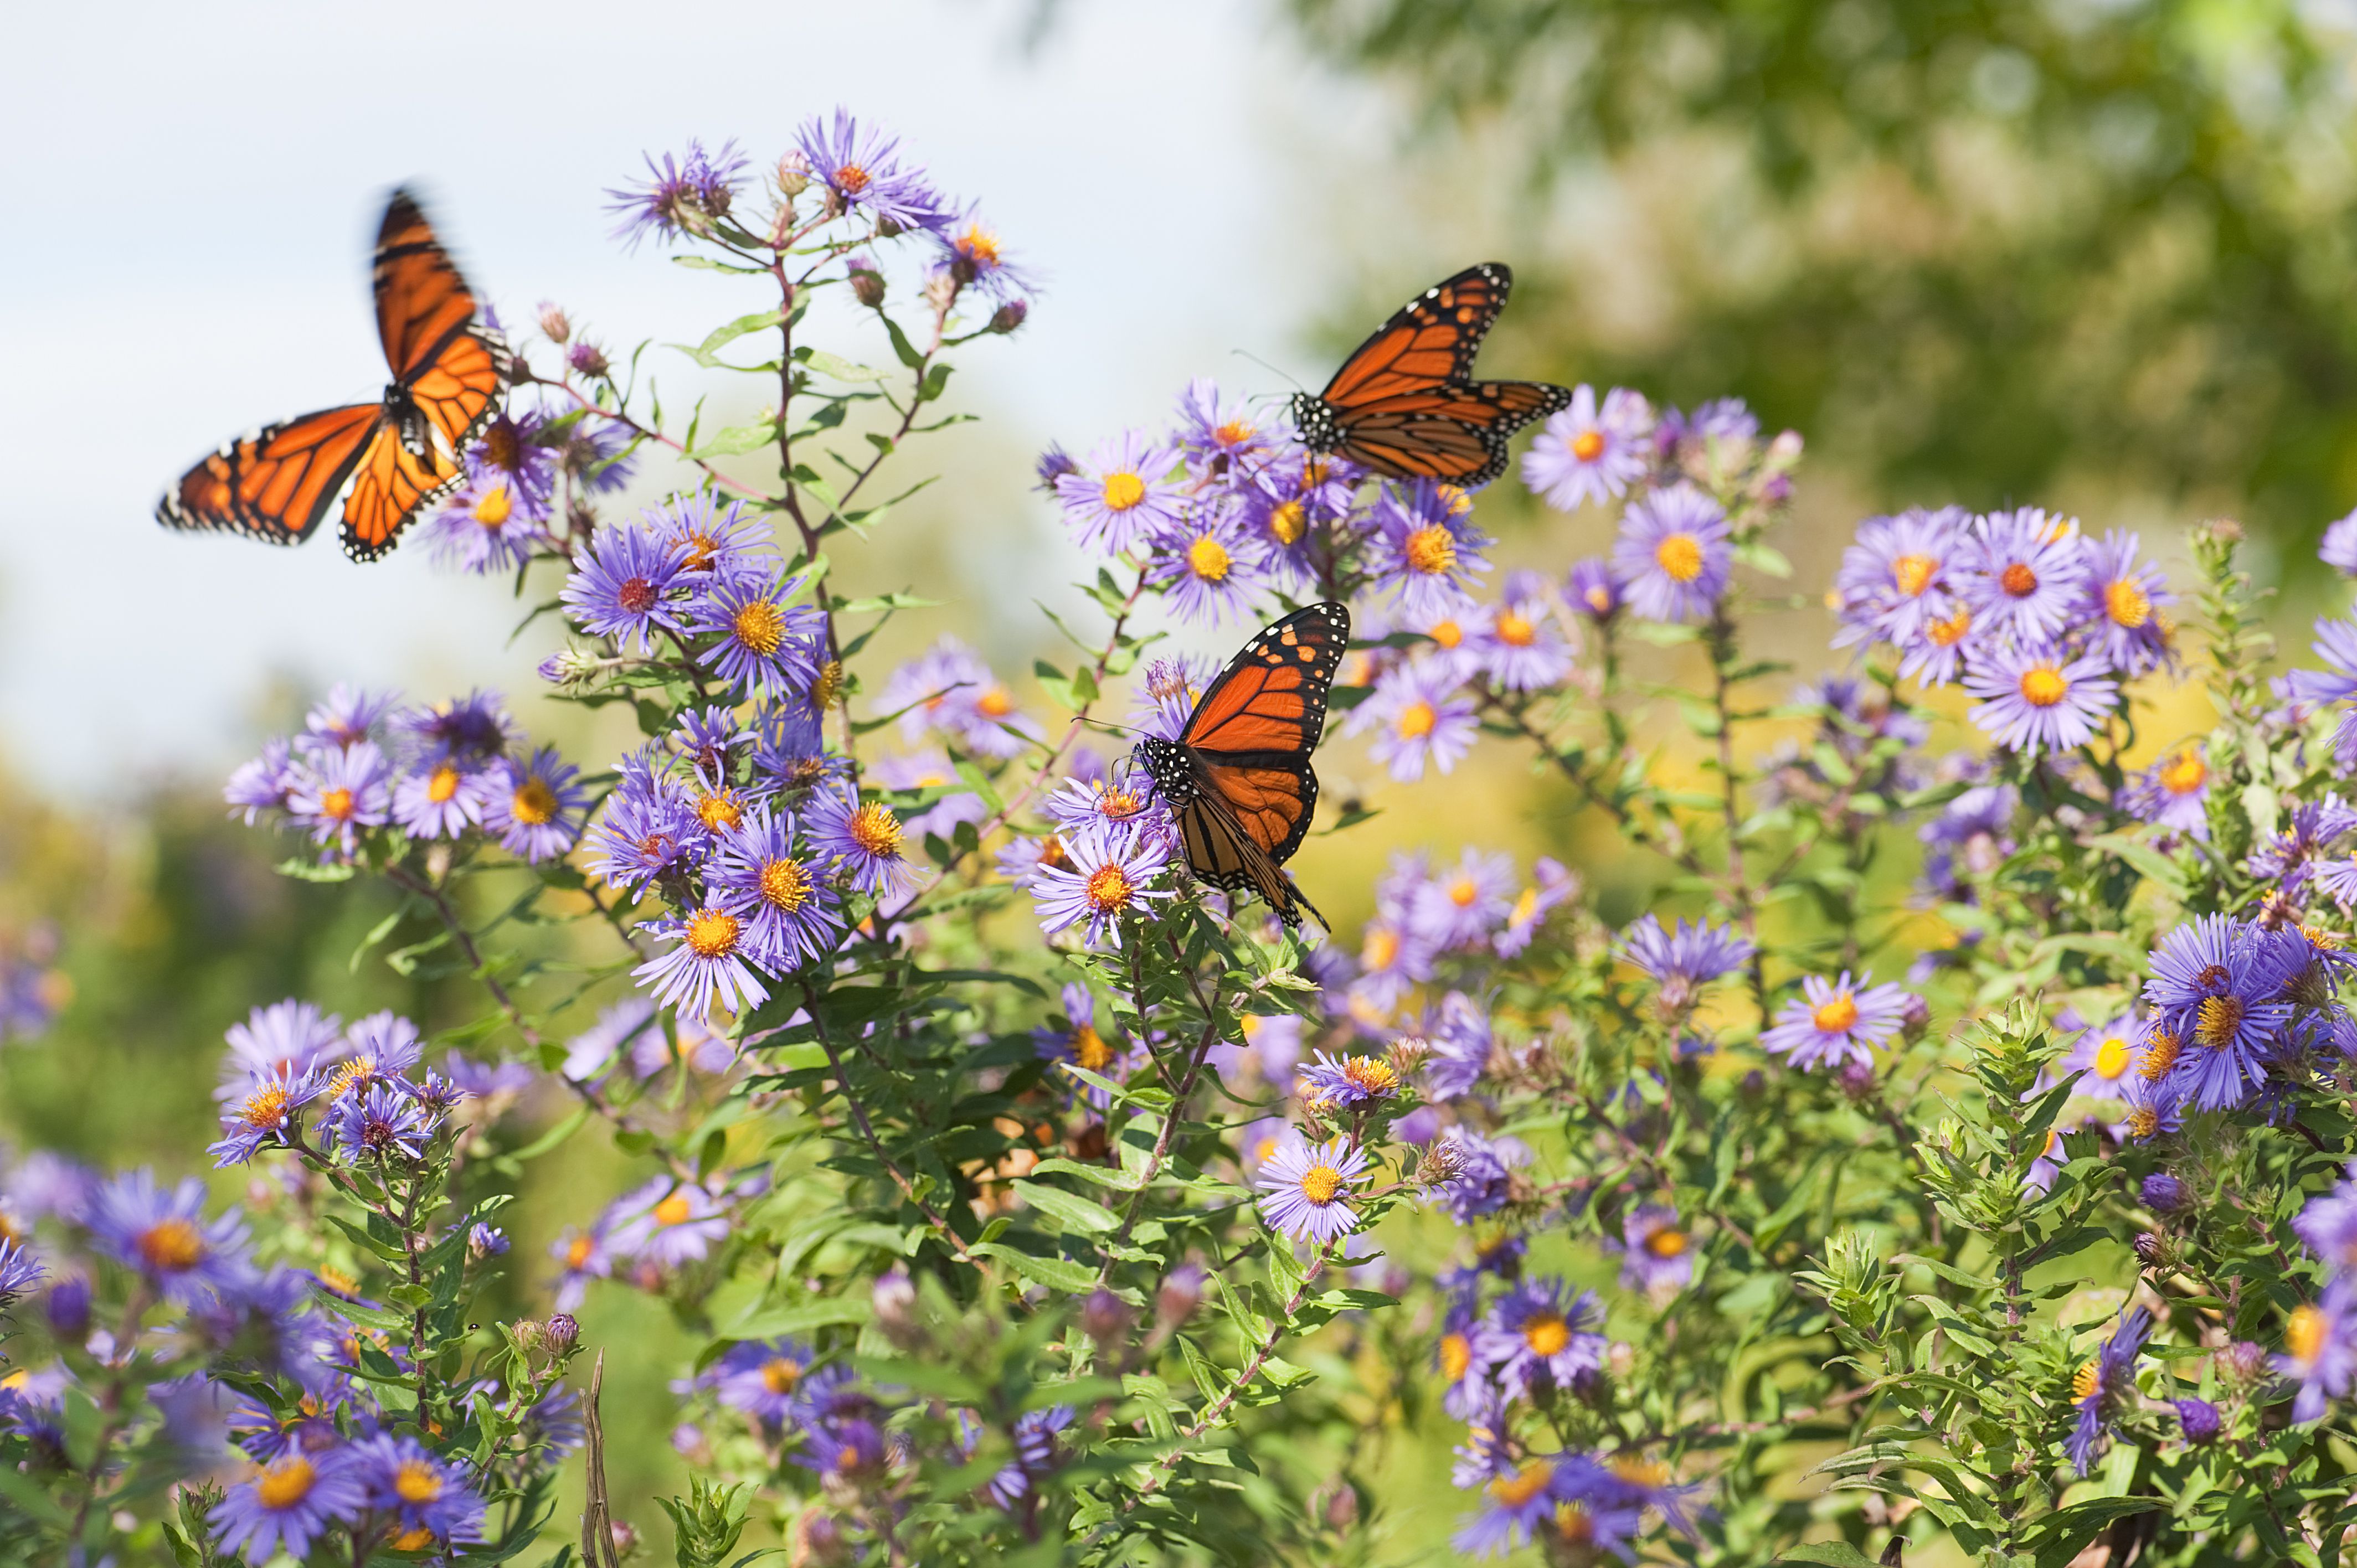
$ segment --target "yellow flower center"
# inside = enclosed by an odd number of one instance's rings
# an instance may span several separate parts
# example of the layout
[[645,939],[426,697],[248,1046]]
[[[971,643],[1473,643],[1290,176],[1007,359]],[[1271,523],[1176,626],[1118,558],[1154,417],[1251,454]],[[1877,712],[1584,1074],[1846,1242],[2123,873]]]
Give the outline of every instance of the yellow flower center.
[[762,1366],[761,1374],[764,1386],[772,1393],[782,1395],[790,1392],[798,1385],[802,1370],[801,1364],[788,1358],[779,1357],[769,1360]]
[[1950,618],[1932,619],[1927,626],[1928,635],[1934,645],[1943,648],[1953,647],[1964,639],[1971,628],[1972,620],[1970,608],[1959,607]]
[[1890,569],[1893,584],[1902,595],[1910,597],[1920,596],[1928,589],[1937,570],[1937,562],[1932,557],[1918,553],[1906,553],[1894,558]]
[[2207,773],[2206,763],[2197,748],[2188,747],[2181,750],[2161,767],[2158,778],[2164,789],[2173,795],[2184,796],[2200,790],[2206,782]]
[[2118,1036],[2109,1036],[2101,1043],[2095,1055],[2093,1066],[2097,1076],[2106,1080],[2116,1080],[2127,1070],[2131,1057],[2131,1047],[2126,1040]]
[[255,1497],[264,1509],[274,1511],[285,1510],[302,1501],[311,1491],[316,1480],[316,1471],[307,1459],[298,1454],[281,1458],[262,1471],[255,1478]]
[[1602,432],[1589,428],[1577,434],[1569,444],[1571,452],[1577,460],[1585,463],[1592,463],[1601,456],[1605,449],[1606,441]]
[[1508,924],[1518,927],[1526,924],[1536,915],[1539,893],[1535,886],[1527,886],[1522,890],[1510,914]]
[[1220,541],[1207,534],[1198,537],[1188,548],[1187,558],[1189,570],[1199,578],[1214,583],[1224,581],[1231,569],[1231,557]]
[[1439,1346],[1440,1365],[1445,1376],[1451,1382],[1461,1380],[1470,1365],[1471,1354],[1469,1339],[1461,1334],[1451,1333],[1444,1336]]
[[799,909],[809,899],[811,880],[804,865],[790,857],[766,861],[760,868],[759,885],[761,897],[770,906],[790,913]]
[[986,717],[1003,718],[1012,714],[1015,705],[1008,693],[1002,687],[993,686],[977,700],[977,711]]
[[2175,1035],[2164,1032],[2156,1035],[2148,1044],[2139,1069],[2139,1076],[2147,1082],[2158,1082],[2171,1069],[2180,1052],[2182,1043]]
[[393,1489],[404,1502],[422,1505],[438,1500],[443,1494],[444,1482],[437,1469],[423,1461],[413,1459],[403,1462],[396,1473]]
[[1273,509],[1268,515],[1266,525],[1268,532],[1279,544],[1289,546],[1298,542],[1306,533],[1308,526],[1306,508],[1299,500],[1288,500]]
[[1394,732],[1400,739],[1410,739],[1429,735],[1437,724],[1437,712],[1430,703],[1419,700],[1405,707],[1394,721]]
[[1000,259],[1000,241],[994,232],[979,224],[968,225],[955,242],[957,248],[985,269],[996,266]]
[[745,647],[764,657],[775,654],[783,642],[785,618],[779,606],[766,599],[754,599],[735,612],[731,624],[734,637]]
[[1666,1484],[1670,1477],[1669,1466],[1657,1461],[1649,1461],[1632,1454],[1624,1454],[1613,1459],[1609,1466],[1616,1477],[1630,1485],[1641,1488],[1657,1488]]
[[1392,1067],[1380,1059],[1365,1057],[1351,1057],[1344,1063],[1344,1077],[1352,1087],[1369,1094],[1383,1094],[1390,1092],[1397,1087],[1398,1076]]
[[1551,1484],[1555,1467],[1549,1459],[1533,1458],[1512,1476],[1496,1477],[1489,1483],[1488,1489],[1492,1498],[1501,1506],[1511,1509],[1524,1507],[1545,1491]]
[[1856,1026],[1861,1015],[1851,992],[1843,989],[1812,1009],[1812,1021],[1817,1030],[1826,1033],[1843,1033]]
[[2286,1330],[2286,1346],[2292,1358],[2302,1362],[2313,1361],[2323,1348],[2328,1326],[2326,1315],[2314,1305],[2304,1305],[2292,1311]]
[[1594,1518],[1585,1505],[1573,1501],[1559,1504],[1555,1516],[1555,1524],[1557,1534],[1568,1544],[1579,1548],[1593,1548],[1596,1532]]
[[394,1551],[421,1552],[428,1549],[436,1544],[436,1538],[430,1529],[420,1528],[397,1531],[387,1540],[386,1545]]
[[354,815],[355,806],[353,792],[348,789],[335,788],[322,792],[319,814],[336,821],[347,821]]
[[2069,690],[2069,682],[2055,667],[2039,663],[2023,671],[2018,682],[2021,695],[2029,703],[2040,708],[2051,707],[2061,701]]
[[1450,886],[1448,896],[1452,903],[1459,908],[1469,908],[1479,896],[1479,886],[1471,877],[1460,877]]
[[1334,1201],[1343,1184],[1343,1177],[1338,1169],[1321,1163],[1311,1165],[1299,1179],[1299,1191],[1311,1203],[1323,1208]]
[[1645,1246],[1652,1254],[1659,1258],[1669,1259],[1682,1255],[1688,1248],[1688,1239],[1684,1233],[1674,1228],[1664,1228],[1656,1231],[1646,1240]]
[[1429,525],[1412,532],[1405,539],[1403,553],[1410,571],[1422,575],[1437,575],[1448,572],[1455,565],[1457,553],[1455,541],[1448,530],[1438,525]]
[[590,1236],[585,1234],[576,1236],[568,1243],[565,1256],[567,1268],[577,1271],[586,1266],[592,1257],[594,1251],[594,1242]]
[[1071,1045],[1076,1064],[1090,1071],[1101,1071],[1112,1062],[1113,1050],[1091,1024],[1082,1024],[1076,1026]]
[[2081,1366],[2074,1375],[2072,1386],[2074,1399],[2083,1400],[2096,1392],[2100,1386],[2101,1377],[2098,1362],[2091,1359]]
[[1142,502],[1146,494],[1146,486],[1141,475],[1129,471],[1116,471],[1106,476],[1102,482],[1101,494],[1103,505],[1111,511],[1121,512],[1133,509]]
[[446,764],[437,768],[430,777],[426,790],[427,799],[436,804],[448,802],[455,795],[460,783],[460,775],[455,768]]
[[552,822],[557,813],[558,802],[554,792],[545,779],[531,775],[512,794],[510,813],[516,822],[528,825],[543,825]]
[[2130,579],[2120,579],[2106,585],[2104,591],[2105,612],[2114,622],[2124,628],[2136,629],[2147,624],[2150,618],[2152,607],[2149,598],[2137,583]]
[[1435,623],[1427,629],[1426,634],[1436,645],[1444,650],[1454,650],[1461,644],[1463,638],[1462,628],[1453,619],[1443,619]]
[[2007,565],[2000,575],[2000,585],[2006,594],[2016,598],[2025,597],[2036,591],[2039,585],[2039,578],[2034,569],[2028,563],[2015,562]]
[[1472,499],[1469,491],[1460,487],[1446,483],[1435,486],[1436,496],[1447,506],[1451,516],[1459,517],[1469,514],[1472,507]]
[[203,1237],[190,1221],[178,1217],[163,1219],[140,1234],[135,1246],[147,1266],[156,1271],[177,1272],[193,1268],[206,1257],[208,1249]]
[[706,908],[699,910],[688,919],[685,929],[685,943],[697,957],[708,960],[722,958],[733,952],[740,934],[740,923],[737,917],[725,911]]
[[1526,1322],[1523,1329],[1523,1335],[1529,1348],[1539,1357],[1552,1357],[1562,1352],[1568,1345],[1571,1336],[1570,1326],[1563,1317],[1552,1312],[1542,1312]]
[[1135,885],[1124,868],[1117,863],[1100,866],[1092,873],[1086,884],[1086,897],[1091,907],[1101,913],[1108,913],[1127,907],[1135,891]]
[[901,824],[889,809],[879,803],[870,802],[860,807],[849,821],[848,832],[855,843],[866,854],[877,856],[891,856],[899,854],[902,835]]
[[1657,563],[1671,579],[1681,584],[1692,582],[1701,575],[1704,560],[1700,542],[1692,535],[1680,532],[1667,535],[1656,545],[1654,553]]
[[2205,998],[2200,1004],[2195,1034],[2201,1043],[2213,1048],[2221,1048],[2232,1043],[2237,1036],[2244,1016],[2244,1004],[2239,997],[2228,994]]
[[836,170],[834,183],[841,191],[849,196],[857,196],[872,183],[872,177],[863,166],[854,163],[845,163]]
[[285,1088],[273,1085],[257,1090],[240,1102],[236,1115],[250,1128],[258,1132],[274,1129],[285,1123],[289,1095]]
[[1212,433],[1213,439],[1220,446],[1230,447],[1242,446],[1251,439],[1255,433],[1254,425],[1249,421],[1239,419],[1226,422],[1216,427]]
[[2132,1138],[2138,1140],[2148,1140],[2157,1134],[2159,1129],[2159,1114],[2152,1108],[2140,1106],[2132,1109],[2126,1122]]
[[651,1212],[654,1219],[666,1228],[686,1222],[692,1215],[692,1204],[683,1192],[674,1192],[654,1207]]
[[732,789],[724,789],[716,793],[705,796],[698,800],[696,809],[699,818],[707,829],[716,832],[739,826],[743,819],[742,799]]
[[474,508],[474,518],[485,529],[497,531],[509,520],[512,510],[512,500],[509,489],[504,483],[495,482],[478,499]]
[[1496,634],[1500,640],[1512,647],[1530,647],[1535,639],[1535,628],[1532,621],[1512,610],[1502,610],[1497,618]]
[[1378,971],[1389,968],[1397,957],[1402,939],[1397,932],[1387,928],[1375,928],[1367,931],[1362,943],[1361,964],[1368,971]]
[[843,665],[839,660],[829,660],[822,665],[810,693],[813,705],[823,711],[832,707],[842,694],[844,682]]

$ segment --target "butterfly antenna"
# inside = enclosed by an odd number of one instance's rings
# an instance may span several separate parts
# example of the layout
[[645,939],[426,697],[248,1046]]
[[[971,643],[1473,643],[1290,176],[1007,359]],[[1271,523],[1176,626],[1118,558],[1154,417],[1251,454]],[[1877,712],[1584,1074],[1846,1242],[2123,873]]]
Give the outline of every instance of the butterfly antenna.
[[1071,727],[1086,725],[1110,730],[1144,736],[1147,733],[1135,727],[1103,720],[1076,715],[1068,725],[1068,730]]
[[[1303,391],[1308,390],[1298,380],[1282,369],[1274,365],[1247,350],[1239,349],[1232,351],[1237,356],[1247,359],[1294,385],[1297,390]],[[1255,401],[1278,395],[1274,392],[1256,394],[1247,401]]]

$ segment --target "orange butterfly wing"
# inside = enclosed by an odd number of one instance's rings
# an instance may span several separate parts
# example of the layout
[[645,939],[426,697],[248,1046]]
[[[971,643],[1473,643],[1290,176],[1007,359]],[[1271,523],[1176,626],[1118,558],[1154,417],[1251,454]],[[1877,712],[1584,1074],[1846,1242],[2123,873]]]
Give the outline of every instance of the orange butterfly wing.
[[[1217,799],[1227,819],[1274,867],[1297,851],[1314,815],[1318,786],[1308,758],[1322,736],[1329,691],[1348,644],[1351,621],[1347,606],[1329,601],[1308,607],[1273,623],[1247,643],[1200,700],[1179,740],[1200,768],[1204,793]],[[1222,867],[1197,863],[1196,870],[1216,881]]]
[[388,552],[417,510],[458,487],[465,473],[455,458],[446,458],[430,446],[422,454],[411,451],[390,426],[382,428],[360,464],[342,513],[341,542],[347,555],[358,562],[373,561]]
[[178,529],[239,532],[271,543],[292,545],[310,536],[344,489],[373,437],[385,437],[380,405],[360,404],[321,411],[268,427],[230,444],[193,467],[165,494],[155,513],[161,523]]
[[1321,394],[1338,413],[1377,399],[1469,377],[1480,343],[1504,307],[1512,285],[1512,271],[1503,264],[1484,262],[1436,285],[1401,308],[1344,362]]
[[1395,477],[1433,478],[1471,489],[1493,480],[1507,464],[1509,441],[1515,430],[1569,405],[1570,392],[1552,384],[1513,381],[1456,382],[1390,397],[1351,411],[1337,420],[1338,451],[1353,461]]

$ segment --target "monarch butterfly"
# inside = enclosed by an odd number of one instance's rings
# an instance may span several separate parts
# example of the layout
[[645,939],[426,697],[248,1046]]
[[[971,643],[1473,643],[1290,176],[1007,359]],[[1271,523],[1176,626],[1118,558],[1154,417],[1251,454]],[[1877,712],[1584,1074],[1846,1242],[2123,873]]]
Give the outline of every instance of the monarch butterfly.
[[477,301],[409,191],[396,188],[388,202],[374,254],[373,285],[380,337],[393,377],[379,403],[330,408],[263,428],[226,445],[188,470],[157,503],[156,520],[174,529],[240,532],[274,544],[297,544],[311,534],[339,496],[345,497],[340,534],[346,553],[358,562],[383,555],[419,510],[456,488],[464,475],[458,455],[499,408],[511,374],[510,353],[497,331],[477,320]]
[[1202,694],[1177,741],[1146,738],[1135,747],[1139,759],[1176,816],[1189,865],[1199,877],[1232,893],[1248,888],[1265,897],[1287,927],[1298,926],[1302,908],[1331,926],[1279,869],[1303,842],[1314,812],[1319,785],[1308,760],[1322,734],[1330,686],[1347,646],[1351,620],[1346,605],[1329,600],[1301,608],[1265,628],[1239,650]]
[[1347,359],[1321,394],[1296,393],[1290,403],[1302,443],[1317,452],[1337,452],[1373,472],[1398,478],[1430,478],[1469,489],[1490,482],[1504,468],[1509,437],[1523,425],[1568,406],[1570,391],[1548,383],[1471,381],[1471,366],[1482,340],[1504,307],[1512,284],[1512,271],[1502,263],[1484,262],[1434,285],[1404,306]]

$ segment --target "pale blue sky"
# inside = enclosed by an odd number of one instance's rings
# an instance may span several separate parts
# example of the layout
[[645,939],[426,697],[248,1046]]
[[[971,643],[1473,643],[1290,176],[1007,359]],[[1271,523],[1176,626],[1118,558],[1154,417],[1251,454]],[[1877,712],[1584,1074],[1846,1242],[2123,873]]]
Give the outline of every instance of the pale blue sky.
[[1028,4],[679,4],[656,9],[590,0],[563,6],[479,5],[395,29],[382,6],[238,4],[47,6],[15,16],[0,81],[0,430],[10,482],[0,492],[0,762],[66,799],[113,800],[161,774],[215,774],[249,745],[255,698],[273,676],[456,689],[479,681],[522,683],[543,639],[507,652],[504,589],[434,571],[420,548],[356,568],[324,537],[296,552],[158,530],[148,514],[163,484],[221,439],[274,416],[375,395],[384,377],[367,308],[365,252],[387,186],[416,178],[479,291],[512,319],[554,297],[616,338],[691,339],[742,306],[699,274],[609,242],[602,189],[693,134],[774,155],[803,114],[843,102],[897,128],[949,189],[976,197],[1050,286],[1021,338],[968,356],[963,393],[990,415],[990,438],[961,446],[958,500],[976,520],[956,564],[991,601],[1053,572],[1050,527],[1023,487],[1022,452],[1051,435],[1082,445],[1122,422],[1159,419],[1188,374],[1208,371],[1266,391],[1282,380],[1233,357],[1245,348],[1308,380],[1298,328],[1324,295],[1367,274],[1321,236],[1324,176],[1378,153],[1392,133],[1379,103],[1304,64],[1265,5],[1244,0],[1153,5],[1079,0],[1034,56],[1017,47]]

